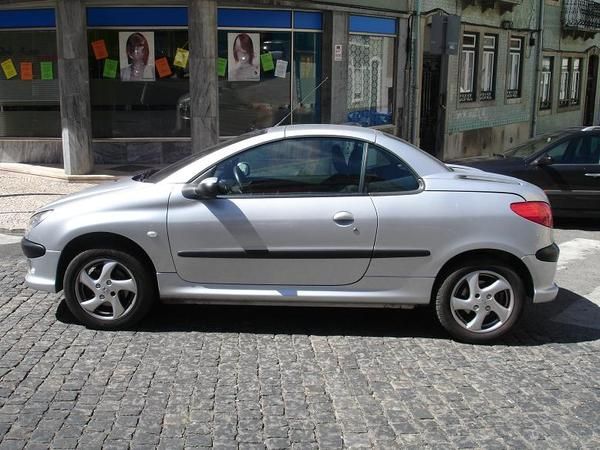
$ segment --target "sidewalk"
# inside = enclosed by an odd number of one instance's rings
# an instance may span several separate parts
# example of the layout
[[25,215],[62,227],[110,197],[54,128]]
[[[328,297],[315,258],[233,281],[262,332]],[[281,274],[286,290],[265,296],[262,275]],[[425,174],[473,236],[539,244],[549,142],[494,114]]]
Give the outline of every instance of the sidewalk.
[[28,224],[29,218],[35,210],[63,196],[95,185],[99,183],[116,179],[116,176],[103,174],[99,175],[81,176],[76,180],[69,180],[64,175],[64,171],[49,167],[33,166],[22,164],[0,164],[0,233],[23,235]]

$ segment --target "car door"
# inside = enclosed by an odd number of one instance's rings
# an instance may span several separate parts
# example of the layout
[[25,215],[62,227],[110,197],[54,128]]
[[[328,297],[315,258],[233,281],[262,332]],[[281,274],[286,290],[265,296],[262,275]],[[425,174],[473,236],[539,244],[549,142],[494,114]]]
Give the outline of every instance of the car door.
[[213,199],[202,200],[185,198],[182,191],[172,193],[169,206],[168,226],[171,249],[177,272],[186,281],[200,283],[272,285],[340,285],[353,283],[361,279],[368,267],[374,245],[377,222],[374,206],[369,197],[360,193],[360,179],[361,163],[366,144],[357,140],[322,137],[287,139],[263,144],[235,155],[217,164],[204,176],[217,177],[225,193]]
[[531,166],[533,181],[545,190],[549,198],[554,211],[562,215],[579,215],[584,211],[600,210],[600,182],[598,176],[599,169],[600,137],[589,133],[581,133],[561,142],[544,152],[542,156],[550,156],[552,162],[546,165],[535,163]]

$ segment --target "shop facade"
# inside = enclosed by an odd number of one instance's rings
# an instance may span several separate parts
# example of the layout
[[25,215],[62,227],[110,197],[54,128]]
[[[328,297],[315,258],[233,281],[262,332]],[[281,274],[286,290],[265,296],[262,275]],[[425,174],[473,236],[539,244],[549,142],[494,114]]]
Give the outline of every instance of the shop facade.
[[278,124],[327,123],[351,122],[379,128],[399,134],[406,119],[404,105],[408,16],[401,10],[391,10],[375,1],[342,7],[324,2],[264,2],[254,5],[197,0],[167,5],[149,2],[124,6],[100,2],[88,3],[77,0],[59,0],[53,3],[6,3],[0,10],[0,161],[64,164],[66,174],[85,174],[99,164],[128,166],[169,163],[227,138]]

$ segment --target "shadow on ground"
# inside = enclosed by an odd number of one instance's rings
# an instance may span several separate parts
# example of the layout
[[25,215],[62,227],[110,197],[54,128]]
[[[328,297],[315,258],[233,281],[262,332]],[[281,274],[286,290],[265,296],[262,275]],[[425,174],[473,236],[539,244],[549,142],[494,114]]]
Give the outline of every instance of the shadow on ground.
[[[195,305],[157,305],[149,316],[131,330],[142,332],[183,332],[190,331],[230,333],[273,334],[300,334],[309,335],[449,339],[447,334],[436,321],[430,308],[418,308],[414,310],[382,309],[239,306]],[[532,346],[550,343],[573,343],[600,340],[600,308],[592,302],[568,290],[561,289],[558,297],[553,303],[527,306],[523,319],[513,333],[496,343],[512,346]],[[76,324],[76,319],[72,316],[63,299],[56,311],[56,318],[63,323]]]
[[595,219],[588,218],[584,219],[566,219],[554,218],[554,228],[565,230],[570,230],[595,231],[600,231],[600,222],[597,218]]

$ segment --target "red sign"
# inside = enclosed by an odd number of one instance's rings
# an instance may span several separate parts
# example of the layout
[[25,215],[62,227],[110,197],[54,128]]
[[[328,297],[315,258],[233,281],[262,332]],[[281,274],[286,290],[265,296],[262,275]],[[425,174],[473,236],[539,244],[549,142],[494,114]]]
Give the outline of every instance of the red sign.
[[163,57],[158,59],[154,62],[160,79],[161,78],[167,77],[172,75],[172,73],[167,57]]
[[96,60],[106,59],[108,57],[108,53],[105,42],[104,40],[96,40],[98,41],[93,41],[91,44]]
[[20,76],[21,80],[32,80],[33,78],[33,69],[32,62],[21,62],[20,65]]

